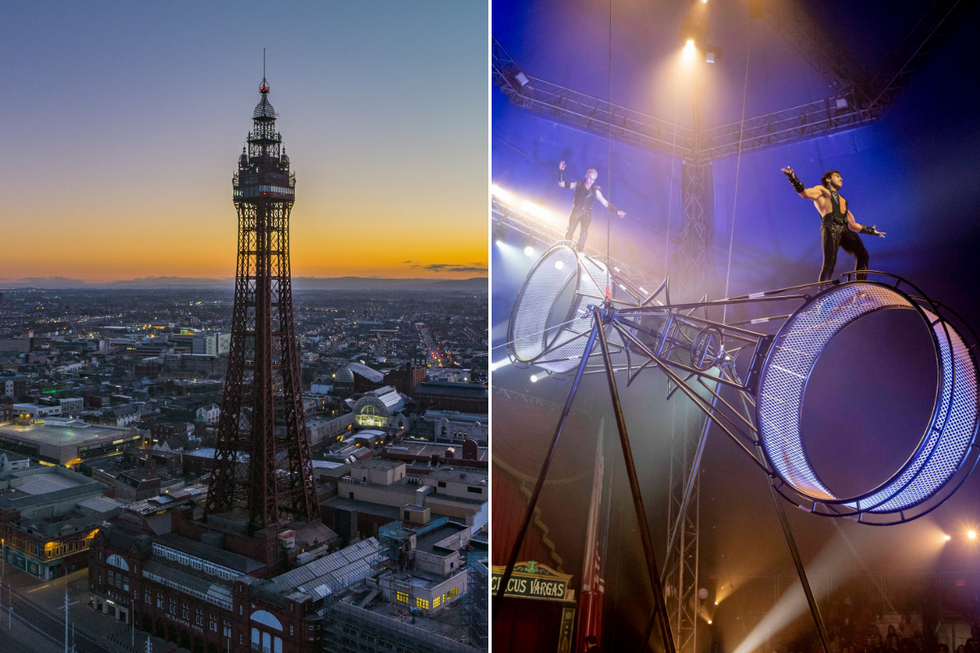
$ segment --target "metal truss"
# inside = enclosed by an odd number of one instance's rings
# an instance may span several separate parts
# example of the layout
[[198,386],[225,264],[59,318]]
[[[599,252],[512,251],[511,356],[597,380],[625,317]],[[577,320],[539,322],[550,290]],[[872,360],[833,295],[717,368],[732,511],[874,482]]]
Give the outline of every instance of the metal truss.
[[694,134],[691,129],[574,90],[524,73],[494,38],[492,50],[492,79],[514,104],[557,121],[598,135],[643,148],[686,157],[693,147]]
[[837,96],[774,112],[704,130],[702,134],[702,158],[709,161],[730,155],[764,148],[781,144],[815,137],[857,127],[872,121],[880,115],[880,109],[856,108],[854,95]]
[[708,189],[711,184],[712,169],[710,163],[699,165],[683,163],[681,176],[683,215],[679,238],[674,251],[672,269],[678,277],[687,297],[697,297],[704,293],[710,265],[710,250],[713,237],[713,224],[709,202]]
[[668,520],[672,527],[668,534],[667,550],[664,566],[664,586],[669,588],[666,602],[676,649],[680,653],[697,653],[697,627],[699,599],[697,595],[699,567],[699,461],[710,422],[705,419],[701,438],[695,441],[686,429],[675,430],[671,445]]

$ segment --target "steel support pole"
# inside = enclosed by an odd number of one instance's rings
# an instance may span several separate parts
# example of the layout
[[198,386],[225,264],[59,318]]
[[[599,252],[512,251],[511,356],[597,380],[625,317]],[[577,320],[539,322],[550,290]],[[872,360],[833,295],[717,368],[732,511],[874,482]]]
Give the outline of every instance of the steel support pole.
[[[612,401],[632,497],[654,598],[654,605],[659,617],[664,646],[667,653],[675,653],[675,648],[667,614],[666,604],[659,570],[655,559],[648,521],[642,500],[642,496],[636,472],[612,365],[604,332],[599,328],[599,339]],[[595,322],[599,323],[599,316],[596,311],[594,318]],[[644,641],[644,651],[649,642]]]
[[528,529],[538,500],[551,464],[563,429],[571,410],[572,405],[597,336],[597,332],[601,332],[601,323],[597,312],[593,310],[593,325],[581,360],[560,417],[551,443],[535,486],[526,509],[524,517],[499,586],[493,600],[491,620],[495,620],[497,613],[516,564],[519,553]]
[[781,498],[772,483],[770,481],[769,487],[779,521],[783,531],[805,594],[824,652],[829,653],[829,640],[819,608],[812,593],[801,557],[789,524]]

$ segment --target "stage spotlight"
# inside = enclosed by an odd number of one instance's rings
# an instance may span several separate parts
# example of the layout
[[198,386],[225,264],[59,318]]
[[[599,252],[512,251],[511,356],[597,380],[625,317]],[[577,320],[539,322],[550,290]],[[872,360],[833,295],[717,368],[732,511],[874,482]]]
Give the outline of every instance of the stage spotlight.
[[[710,626],[713,623],[711,619],[710,618],[707,622]],[[702,2],[706,2],[706,0],[702,0]]]
[[707,0],[701,0],[699,1],[703,4],[705,4],[709,1]]
[[951,540],[951,536],[949,534],[945,534],[943,538],[945,541],[949,541]]
[[495,363],[492,362],[489,367],[490,371],[495,371],[509,364],[511,362],[507,359],[505,359]]
[[554,267],[555,265],[555,269],[560,270],[564,268],[564,262],[559,260],[555,262]]
[[533,257],[535,253],[534,246],[534,240],[530,236],[526,236],[522,241],[522,246],[524,254],[529,257]]
[[968,530],[967,535],[968,539],[975,540],[977,537],[977,532],[974,530]]
[[509,231],[509,228],[499,223],[493,224],[492,233],[492,241],[499,246],[505,244],[506,238]]
[[696,51],[693,39],[688,39],[683,49],[683,59],[688,62],[693,61],[695,57]]
[[718,601],[714,601],[714,605],[716,606],[720,604],[719,603]]
[[533,383],[537,382],[539,377],[535,374],[532,374],[530,377],[530,381]]

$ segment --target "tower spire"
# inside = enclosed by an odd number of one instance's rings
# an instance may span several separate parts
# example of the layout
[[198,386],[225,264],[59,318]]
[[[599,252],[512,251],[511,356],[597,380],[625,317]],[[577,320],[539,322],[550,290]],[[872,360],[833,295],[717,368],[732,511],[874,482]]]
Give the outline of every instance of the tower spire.
[[269,86],[266,80],[266,50],[267,49],[263,48],[263,77],[262,82],[260,86],[260,92],[264,95],[268,94],[269,90]]

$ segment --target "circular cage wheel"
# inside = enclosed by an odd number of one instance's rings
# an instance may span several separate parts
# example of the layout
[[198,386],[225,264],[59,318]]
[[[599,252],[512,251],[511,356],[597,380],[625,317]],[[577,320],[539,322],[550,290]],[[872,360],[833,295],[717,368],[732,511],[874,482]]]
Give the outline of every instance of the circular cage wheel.
[[[825,515],[870,517],[879,520],[896,515],[895,521],[911,520],[936,506],[924,507],[929,503],[941,502],[953,492],[947,486],[972,454],[976,463],[974,444],[977,426],[977,368],[971,352],[957,328],[937,315],[938,308],[927,300],[915,299],[894,287],[877,282],[855,281],[834,286],[811,299],[786,320],[774,339],[763,366],[758,388],[756,415],[762,449],[772,473],[781,480],[779,491],[788,498],[786,490],[814,506],[811,510]],[[884,482],[859,496],[838,497],[821,481],[808,459],[802,439],[801,424],[802,408],[807,382],[824,347],[848,325],[870,313],[887,309],[915,310],[932,336],[938,371],[938,381],[932,416],[912,456]]]
[[603,286],[608,273],[604,264],[580,253],[563,242],[550,247],[534,265],[528,274],[513,306],[508,328],[508,353],[515,365],[536,365],[551,374],[563,374],[577,367],[586,351],[587,337],[592,328],[591,308],[604,302]]

